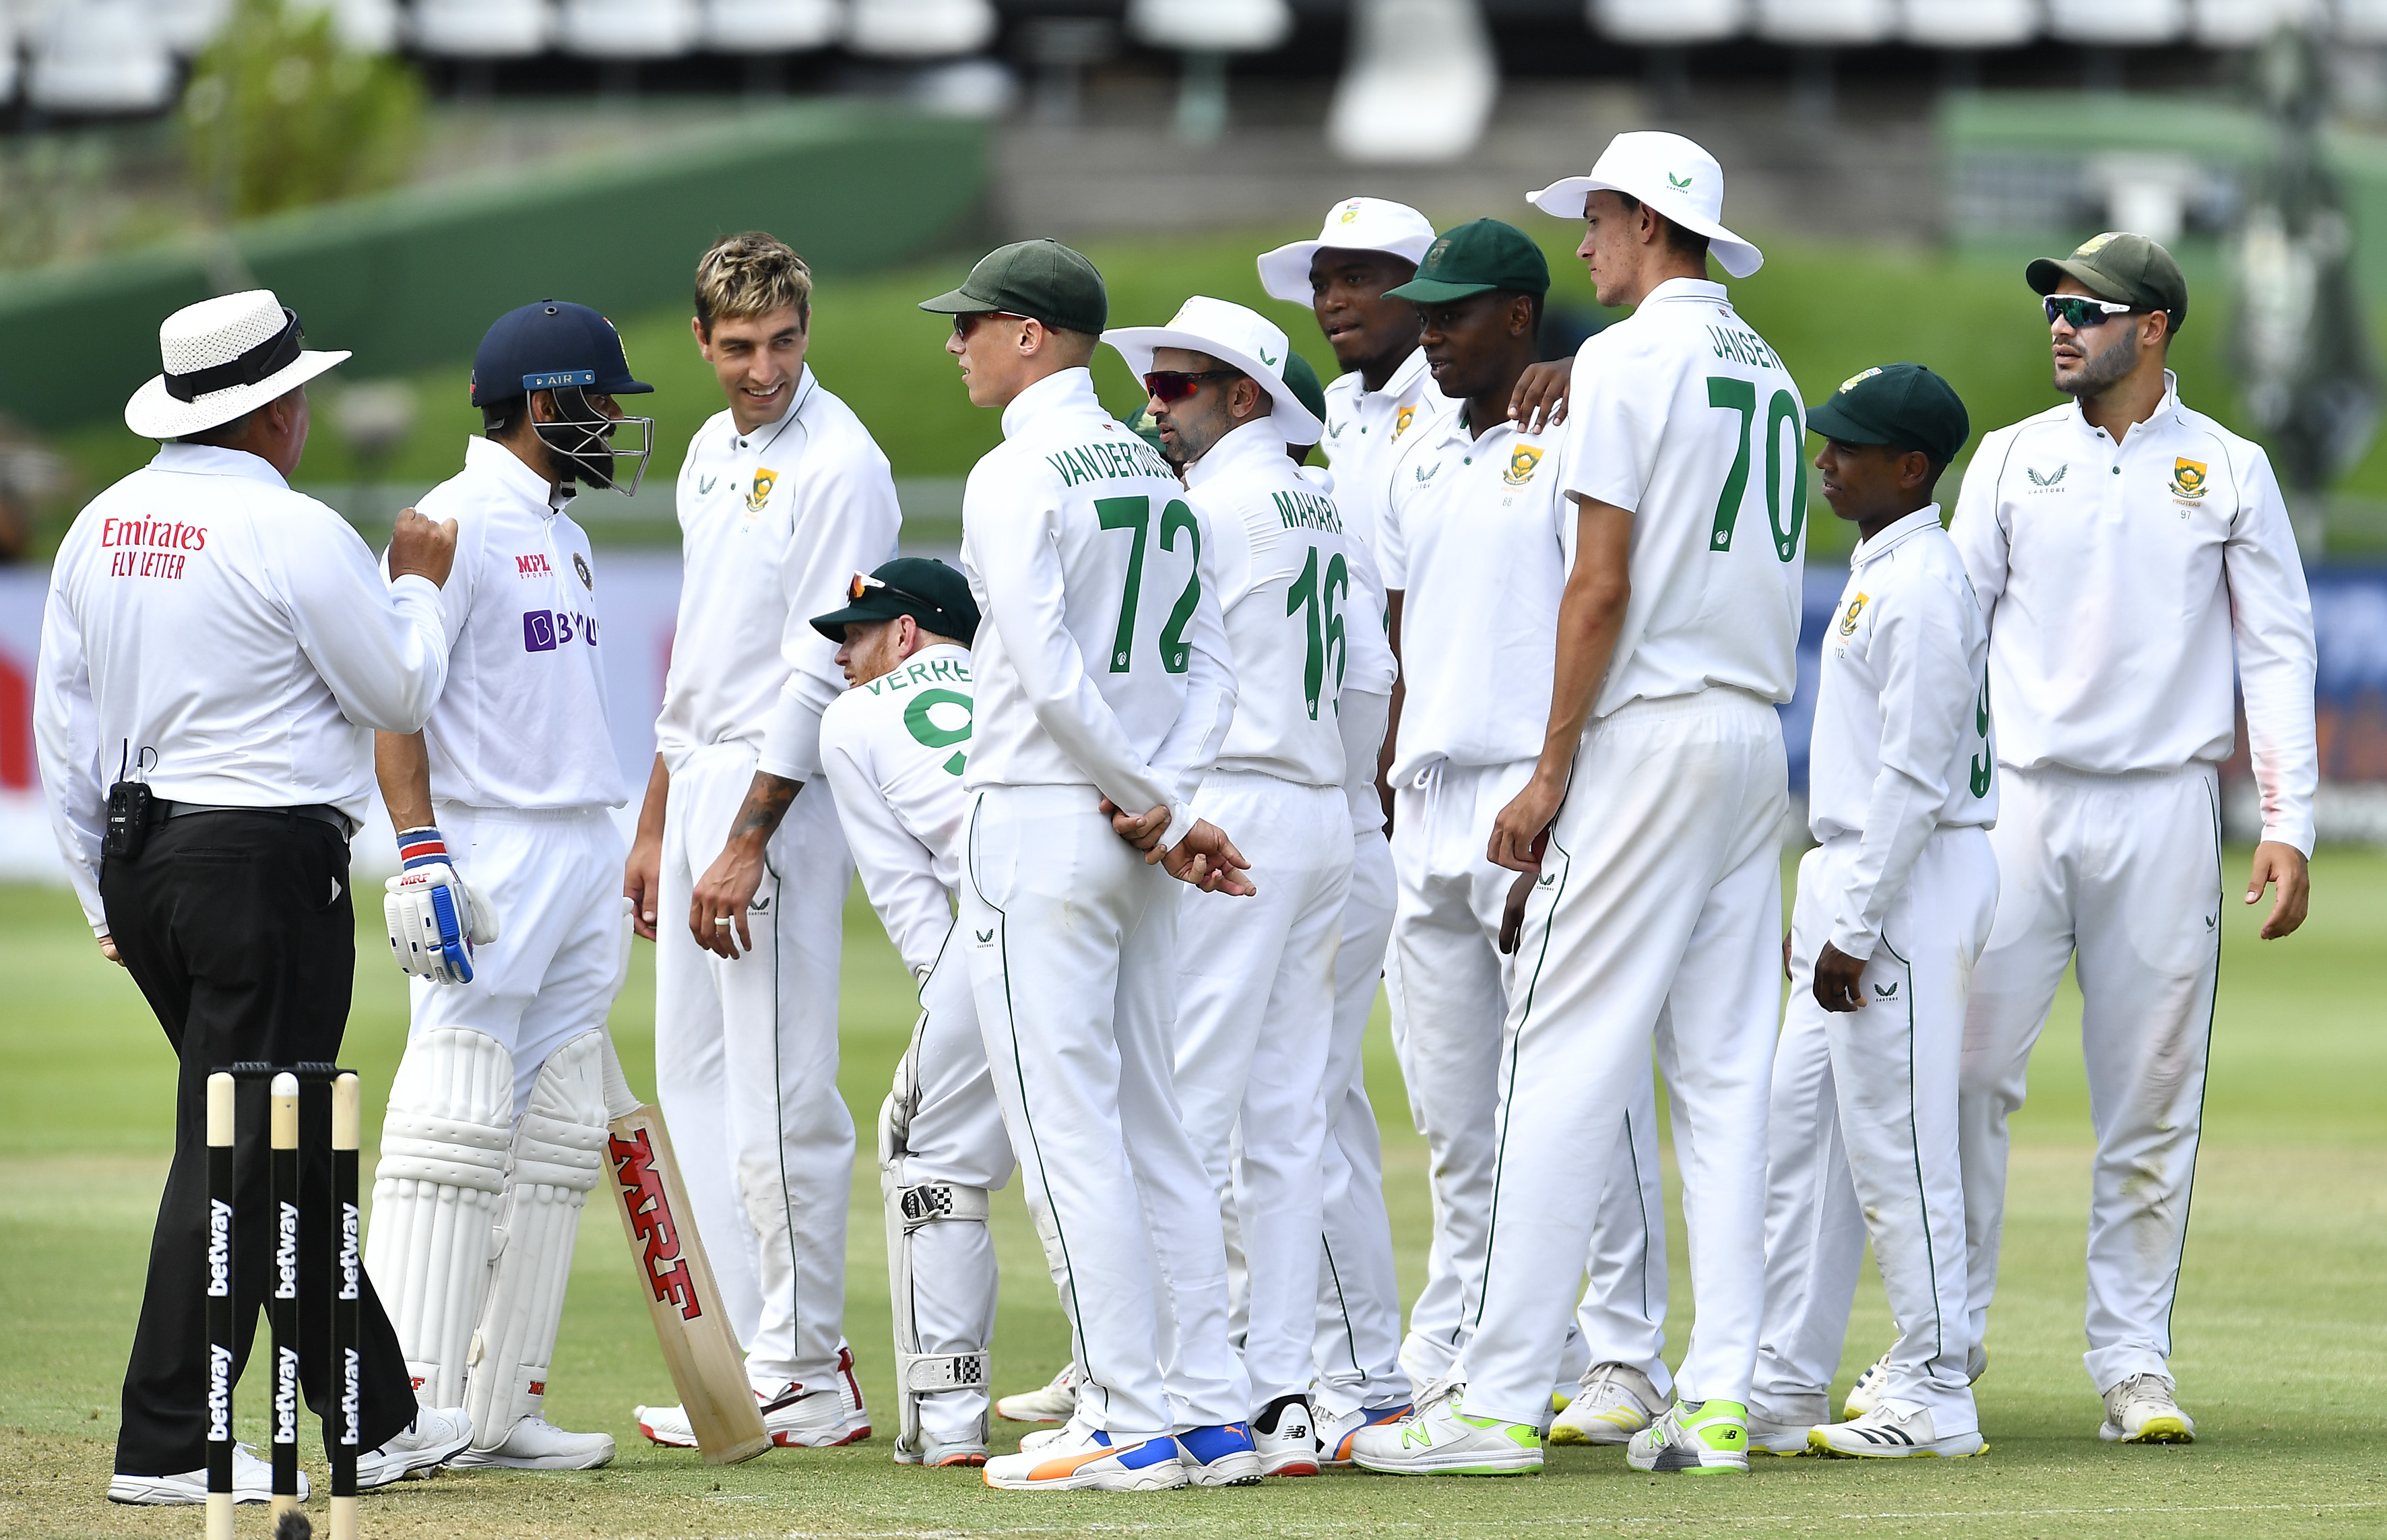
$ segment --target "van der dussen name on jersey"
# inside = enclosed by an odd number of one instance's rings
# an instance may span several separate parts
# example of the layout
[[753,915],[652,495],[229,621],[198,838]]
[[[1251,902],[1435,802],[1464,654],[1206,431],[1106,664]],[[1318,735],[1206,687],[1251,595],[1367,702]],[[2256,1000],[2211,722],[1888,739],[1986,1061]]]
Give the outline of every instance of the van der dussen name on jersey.
[[1065,487],[1093,480],[1140,478],[1175,479],[1175,471],[1140,437],[1123,440],[1092,443],[1064,449],[1045,457],[1063,479]]
[[1764,342],[1753,333],[1740,328],[1711,323],[1708,327],[1714,357],[1751,367],[1782,370],[1784,366]]
[[1284,528],[1318,530],[1340,534],[1344,528],[1337,511],[1330,499],[1318,494],[1295,490],[1280,490],[1271,495]]

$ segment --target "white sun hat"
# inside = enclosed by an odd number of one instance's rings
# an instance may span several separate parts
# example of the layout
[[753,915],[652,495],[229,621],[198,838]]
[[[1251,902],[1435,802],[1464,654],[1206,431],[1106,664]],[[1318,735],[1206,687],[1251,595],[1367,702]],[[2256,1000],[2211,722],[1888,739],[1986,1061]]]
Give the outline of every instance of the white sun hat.
[[1315,253],[1321,248],[1381,251],[1417,264],[1436,237],[1433,225],[1421,213],[1407,205],[1368,197],[1352,197],[1335,206],[1327,215],[1318,240],[1290,243],[1263,254],[1257,260],[1263,287],[1274,298],[1305,305],[1311,303],[1310,267]]
[[1757,246],[1735,234],[1720,222],[1724,177],[1716,159],[1695,141],[1672,133],[1643,131],[1616,134],[1588,176],[1566,177],[1527,196],[1530,203],[1547,213],[1572,220],[1583,219],[1586,196],[1606,189],[1628,195],[1683,227],[1706,237],[1720,264],[1735,278],[1747,277],[1759,270],[1764,259]]
[[1283,380],[1284,362],[1291,351],[1285,332],[1244,306],[1197,295],[1186,300],[1168,326],[1113,328],[1101,333],[1101,340],[1118,350],[1139,380],[1152,370],[1154,350],[1166,347],[1203,352],[1247,374],[1268,393],[1272,402],[1272,418],[1286,444],[1312,445],[1323,435],[1322,423],[1302,405]]
[[302,351],[299,321],[271,291],[260,289],[218,297],[180,309],[160,324],[159,338],[163,372],[144,385],[128,401],[124,415],[129,429],[145,438],[175,439],[219,426],[276,398],[350,358],[349,351]]

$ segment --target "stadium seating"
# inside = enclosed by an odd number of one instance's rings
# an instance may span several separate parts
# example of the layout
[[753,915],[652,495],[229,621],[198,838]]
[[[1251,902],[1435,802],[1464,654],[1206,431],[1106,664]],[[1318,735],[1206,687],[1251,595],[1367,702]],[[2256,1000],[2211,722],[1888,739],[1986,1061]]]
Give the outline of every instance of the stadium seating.
[[1918,46],[1952,50],[1966,50],[2013,46],[2028,42],[2040,31],[2040,18],[2037,0],[1904,0],[1901,32],[1905,40]]
[[59,0],[40,30],[26,85],[26,100],[34,109],[61,114],[128,114],[158,111],[171,102],[174,87],[174,65],[163,33],[144,0]]
[[1861,46],[1880,42],[1889,37],[1897,19],[1893,0],[1756,0],[1755,31],[1767,41],[1803,46]]
[[1498,65],[1476,0],[1355,0],[1352,52],[1330,108],[1326,135],[1331,148],[1346,159],[1365,163],[1433,163],[1452,161],[1470,151],[1480,139],[1498,93]]
[[694,0],[563,0],[558,15],[557,42],[564,51],[580,56],[620,62],[676,57],[687,53],[697,42],[702,21]]
[[2191,36],[2201,45],[2217,48],[2247,48],[2261,44],[2286,22],[2322,19],[2316,14],[2319,7],[2306,0],[2191,0]]
[[1284,0],[1130,0],[1126,17],[1129,34],[1150,46],[1193,52],[1230,53],[1265,51],[1277,47],[1290,35],[1294,19]]
[[1656,46],[1669,46],[1720,40],[1738,34],[1748,19],[1744,0],[1587,0],[1586,14],[1591,26],[1620,43]]
[[2049,0],[2050,30],[2054,36],[2065,42],[2109,46],[2153,45],[2175,42],[2183,32],[2187,19],[2181,0]]
[[702,44],[711,51],[736,56],[768,55],[801,52],[823,47],[836,41],[844,27],[843,7],[835,0],[706,0],[702,16]]
[[542,53],[553,33],[553,15],[546,0],[413,0],[410,28],[415,47],[429,56],[476,60],[518,57]]
[[998,19],[990,0],[852,0],[846,45],[858,55],[909,59],[941,58],[976,53],[994,38]]

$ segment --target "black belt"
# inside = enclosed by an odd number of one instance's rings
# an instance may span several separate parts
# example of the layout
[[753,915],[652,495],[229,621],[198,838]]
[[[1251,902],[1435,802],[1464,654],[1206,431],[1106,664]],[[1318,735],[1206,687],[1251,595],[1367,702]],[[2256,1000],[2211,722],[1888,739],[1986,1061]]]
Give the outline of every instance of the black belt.
[[351,834],[351,826],[347,814],[328,803],[284,807],[241,806],[183,802],[157,799],[151,802],[148,816],[150,827],[156,827],[172,819],[198,814],[221,813],[286,814],[312,819],[331,825],[347,839]]

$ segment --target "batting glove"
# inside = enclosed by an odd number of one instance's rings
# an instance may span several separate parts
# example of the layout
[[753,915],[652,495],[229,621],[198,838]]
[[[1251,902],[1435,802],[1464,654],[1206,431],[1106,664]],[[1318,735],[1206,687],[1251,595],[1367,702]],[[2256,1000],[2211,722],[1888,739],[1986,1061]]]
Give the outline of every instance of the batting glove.
[[466,883],[453,866],[443,837],[436,827],[424,827],[399,832],[398,844],[404,869],[387,880],[385,911],[393,954],[404,973],[440,983],[468,983],[474,978],[473,950],[499,940],[497,912]]

